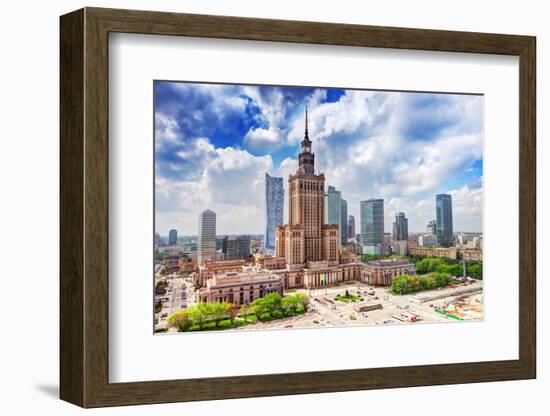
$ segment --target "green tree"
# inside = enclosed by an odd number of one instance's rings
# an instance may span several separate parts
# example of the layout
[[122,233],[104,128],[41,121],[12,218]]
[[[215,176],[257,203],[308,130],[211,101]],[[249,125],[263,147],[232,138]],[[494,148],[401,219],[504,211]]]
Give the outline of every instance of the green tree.
[[252,308],[250,304],[242,304],[240,307],[240,311],[239,313],[241,317],[246,321],[244,322],[248,322],[248,317],[252,312]]
[[219,327],[220,322],[225,319],[229,317],[231,310],[231,304],[227,302],[216,302],[210,304],[210,309],[211,319],[214,320],[216,327]]
[[472,261],[466,263],[466,271],[467,275],[473,278],[478,279],[483,279],[483,269],[482,262]]
[[191,326],[191,322],[189,314],[187,310],[179,310],[168,317],[167,321],[170,326],[177,328],[180,333],[186,330]]
[[202,302],[195,304],[188,308],[188,312],[190,317],[194,324],[198,325],[201,330],[203,329],[206,322],[211,319],[211,304]]
[[256,316],[258,320],[261,320],[263,314],[267,312],[267,311],[265,303],[264,298],[258,298],[251,303],[251,309],[252,313]]
[[436,266],[434,271],[447,274],[454,276],[461,276],[463,273],[463,267],[460,263],[448,264],[443,263]]
[[273,313],[282,310],[282,297],[280,294],[276,293],[270,293],[264,297],[264,306],[269,315],[273,317]]
[[289,296],[283,297],[282,302],[282,309],[285,314],[291,314],[291,315],[295,313],[299,305],[299,301],[295,295],[291,295]]
[[307,312],[310,301],[309,297],[305,294],[301,293],[297,293],[295,296],[297,300],[299,305],[303,308],[305,312]]

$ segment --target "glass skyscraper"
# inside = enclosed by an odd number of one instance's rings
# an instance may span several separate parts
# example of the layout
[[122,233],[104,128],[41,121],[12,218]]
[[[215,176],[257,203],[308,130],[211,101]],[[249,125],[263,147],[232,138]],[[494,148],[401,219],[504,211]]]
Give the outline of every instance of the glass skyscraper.
[[356,234],[355,229],[355,219],[353,215],[349,215],[348,220],[348,239],[355,239],[356,236],[354,235]]
[[272,177],[267,173],[265,174],[266,186],[266,228],[264,238],[264,252],[273,252],[275,249],[275,232],[276,226],[284,224],[284,200],[283,177]]
[[339,243],[338,246],[340,247],[342,243],[342,216],[341,212],[342,208],[341,192],[336,190],[336,188],[332,186],[328,186],[328,190],[325,194],[325,224],[332,225],[338,225],[338,230],[340,238],[338,239]]
[[374,254],[378,255],[383,254],[384,224],[384,199],[370,199],[360,202],[361,242],[364,254]]
[[175,229],[171,229],[169,232],[168,241],[169,245],[176,245],[177,241],[177,230]]
[[395,221],[393,224],[393,229],[392,236],[394,241],[399,241],[408,240],[408,220],[403,212],[399,212],[401,213],[396,214]]
[[348,237],[348,226],[347,222],[348,216],[348,205],[346,200],[342,199],[341,200],[341,219],[340,224],[341,234],[341,244],[343,245],[347,243]]
[[197,255],[198,263],[201,264],[207,261],[215,259],[216,251],[216,213],[208,209],[199,214],[198,229],[198,250]]
[[438,194],[436,197],[436,231],[438,244],[444,247],[450,247],[454,245],[453,226],[452,203],[452,196],[448,194]]

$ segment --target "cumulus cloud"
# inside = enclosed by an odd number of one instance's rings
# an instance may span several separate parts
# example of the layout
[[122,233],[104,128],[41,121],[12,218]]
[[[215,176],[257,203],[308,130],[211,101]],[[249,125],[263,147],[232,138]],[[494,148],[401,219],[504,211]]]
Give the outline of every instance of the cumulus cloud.
[[[424,230],[427,222],[435,217],[435,193],[450,192],[453,196],[456,229],[480,230],[481,224],[481,210],[477,205],[482,195],[481,180],[483,97],[477,96],[321,89],[317,88],[290,88],[170,83],[159,87],[156,97],[155,131],[157,160],[157,211],[166,213],[166,224],[174,219],[168,214],[178,210],[184,223],[190,211],[194,218],[201,209],[210,208],[219,211],[219,218],[224,220],[223,232],[262,232],[264,217],[264,172],[283,177],[286,189],[288,175],[298,167],[296,158],[304,132],[304,107],[309,106],[309,135],[313,142],[317,170],[325,173],[327,185],[336,186],[348,202],[349,213],[359,219],[359,201],[373,197],[385,198],[386,227],[389,232],[395,212],[404,211],[409,218],[410,229],[414,231]],[[195,233],[196,218],[184,226],[184,233]]]

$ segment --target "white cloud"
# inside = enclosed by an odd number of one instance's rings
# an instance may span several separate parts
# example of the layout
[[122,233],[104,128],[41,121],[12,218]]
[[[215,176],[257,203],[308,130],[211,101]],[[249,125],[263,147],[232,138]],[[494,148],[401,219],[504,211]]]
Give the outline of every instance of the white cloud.
[[[215,149],[214,155],[202,160],[199,168],[202,173],[196,181],[171,181],[160,177],[156,182],[157,228],[162,234],[171,228],[177,228],[181,234],[196,234],[198,225],[198,213],[206,208],[211,209],[217,213],[217,230],[218,234],[252,232],[262,233],[264,220],[265,172],[273,171],[273,164],[270,156],[255,157],[246,151],[229,147]],[[194,150],[211,149],[211,145],[202,138]]]
[[[349,213],[359,222],[359,201],[373,197],[385,198],[386,231],[390,231],[395,212],[404,211],[409,218],[409,229],[415,231],[424,230],[427,222],[435,217],[435,194],[448,191],[453,195],[455,229],[480,230],[482,189],[463,186],[449,191],[449,183],[472,168],[475,161],[482,158],[482,126],[483,100],[479,97],[393,93],[373,91],[348,91],[338,101],[326,103],[326,90],[318,89],[297,104],[287,100],[280,89],[268,89],[261,92],[255,87],[223,87],[203,86],[215,103],[212,109],[222,120],[227,109],[241,111],[246,102],[238,94],[246,94],[260,110],[257,119],[260,126],[250,129],[244,136],[243,145],[266,156],[254,156],[245,150],[234,148],[217,149],[204,137],[190,140],[191,145],[180,150],[177,155],[190,162],[197,175],[195,182],[159,185],[161,195],[171,192],[182,196],[172,198],[183,218],[188,210],[198,213],[201,209],[210,208],[220,213],[218,223],[219,232],[262,232],[264,220],[264,172],[283,177],[286,189],[288,176],[296,170],[296,157],[285,158],[275,167],[269,154],[286,146],[295,146],[303,139],[304,125],[303,113],[295,108],[308,105],[310,118],[309,130],[318,171],[325,172],[327,185],[336,186],[348,202]],[[157,136],[166,141],[174,140],[178,133],[178,125],[168,118],[157,117]],[[194,213],[189,224],[184,224],[183,233],[196,233],[196,217]],[[423,125],[436,126],[430,130],[423,129]],[[285,210],[288,201],[285,193]]]
[[255,128],[249,130],[246,134],[244,138],[245,144],[254,149],[259,150],[264,150],[266,151],[275,149],[283,144],[280,130],[274,127],[270,127],[266,129],[264,128]]

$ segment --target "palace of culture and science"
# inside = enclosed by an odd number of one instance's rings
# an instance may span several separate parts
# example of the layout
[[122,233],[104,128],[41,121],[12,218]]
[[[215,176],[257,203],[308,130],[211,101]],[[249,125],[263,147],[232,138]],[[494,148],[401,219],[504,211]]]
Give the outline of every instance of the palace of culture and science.
[[276,227],[276,258],[284,260],[286,270],[285,274],[287,287],[303,287],[310,288],[331,285],[343,280],[359,280],[363,268],[361,263],[355,260],[354,256],[349,253],[339,251],[339,242],[340,238],[338,226],[325,224],[325,174],[315,172],[315,156],[312,150],[312,142],[309,138],[307,113],[306,109],[305,135],[301,143],[301,151],[298,157],[298,167],[296,173],[289,176],[288,182],[289,196],[288,205],[289,223]]
[[296,173],[288,177],[289,196],[288,200],[289,224],[281,225],[283,216],[279,214],[279,222],[275,228],[275,255],[265,254],[257,256],[254,265],[243,260],[208,261],[199,265],[199,272],[196,276],[195,283],[200,288],[199,297],[200,301],[227,301],[237,304],[248,303],[269,293],[276,292],[283,294],[286,289],[304,288],[309,289],[333,286],[342,281],[365,280],[365,266],[355,254],[346,249],[341,249],[339,244],[340,238],[338,225],[325,223],[325,175],[315,173],[315,156],[312,150],[312,142],[309,138],[307,114],[306,110],[305,134],[301,144],[301,151],[298,157],[298,167]]

